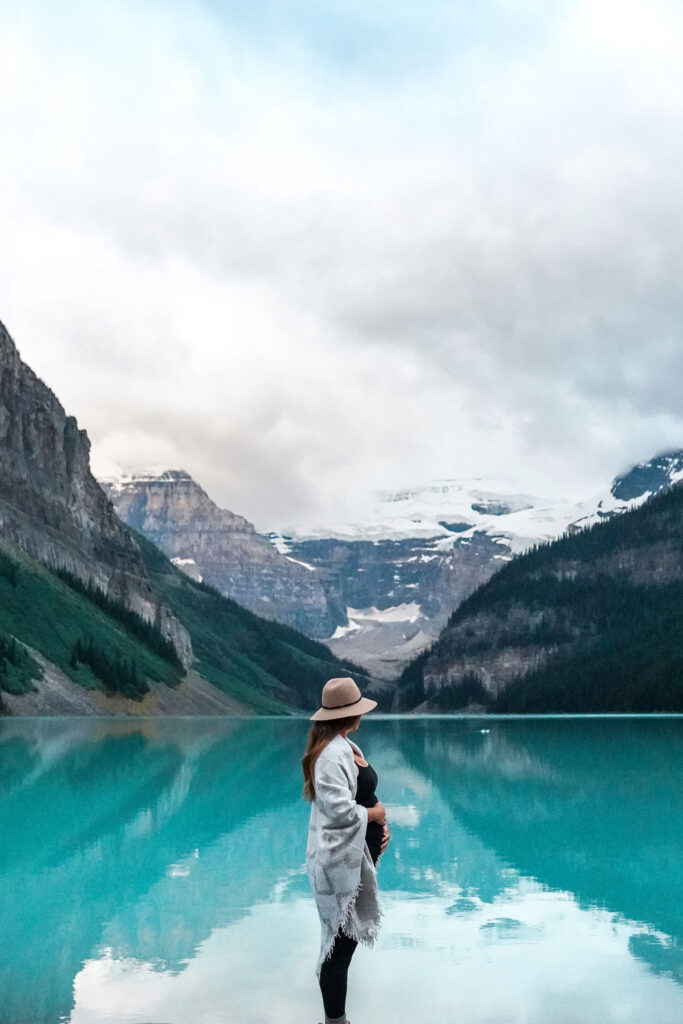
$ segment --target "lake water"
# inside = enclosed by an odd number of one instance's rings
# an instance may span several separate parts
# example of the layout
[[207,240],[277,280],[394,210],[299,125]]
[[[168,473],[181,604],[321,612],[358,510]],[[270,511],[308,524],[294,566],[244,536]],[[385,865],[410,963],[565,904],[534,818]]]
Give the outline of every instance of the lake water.
[[[377,771],[394,836],[377,870],[385,915],[381,937],[374,949],[359,948],[351,967],[347,1010],[354,1024],[462,1022],[468,1024],[681,1024],[683,1005],[683,720],[674,718],[472,719],[370,718],[354,736]],[[308,723],[300,720],[156,719],[152,720],[0,720],[0,1024],[317,1024],[322,1010],[314,972],[320,931],[304,868],[308,807],[300,797],[300,760]]]

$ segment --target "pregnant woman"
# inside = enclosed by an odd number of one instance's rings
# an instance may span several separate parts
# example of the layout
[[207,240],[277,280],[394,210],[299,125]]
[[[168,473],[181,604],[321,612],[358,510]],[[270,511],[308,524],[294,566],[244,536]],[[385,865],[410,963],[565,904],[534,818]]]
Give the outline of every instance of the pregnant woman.
[[380,915],[375,865],[390,839],[383,806],[376,798],[377,775],[365,759],[359,747],[348,738],[348,733],[357,730],[362,715],[376,708],[376,701],[363,697],[353,678],[340,678],[327,681],[322,692],[322,706],[315,712],[302,762],[304,778],[304,796],[312,803],[306,857],[309,878],[321,922],[321,946],[316,968],[325,1010],[325,1024],[348,1024],[345,1011],[348,967],[358,942],[372,946],[379,931]]

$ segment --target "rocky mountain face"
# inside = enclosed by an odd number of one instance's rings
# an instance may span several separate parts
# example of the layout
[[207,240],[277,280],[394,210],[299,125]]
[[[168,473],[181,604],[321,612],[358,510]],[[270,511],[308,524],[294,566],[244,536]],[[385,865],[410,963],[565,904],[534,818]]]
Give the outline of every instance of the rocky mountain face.
[[193,658],[188,632],[151,590],[138,547],[90,472],[88,436],[66,412],[50,389],[25,365],[5,327],[0,323],[0,536],[48,567],[65,570],[156,625],[171,642],[185,665]]
[[318,574],[311,566],[281,553],[244,518],[217,506],[201,487],[183,470],[171,470],[157,475],[146,474],[101,482],[121,520],[149,538],[180,568],[194,579],[203,580],[244,607],[266,618],[278,621],[318,638],[329,637],[345,618],[322,584]]
[[662,456],[615,480],[611,496],[629,502],[649,494],[649,500],[603,518],[513,560],[454,612],[436,644],[405,670],[398,684],[396,706],[452,709],[473,702],[504,710],[673,710],[683,706],[683,478],[683,452]]
[[509,548],[481,531],[466,538],[451,536],[444,542],[440,537],[388,538],[369,540],[349,540],[340,538],[278,539],[278,543],[295,557],[314,567],[332,604],[342,610],[341,623],[326,642],[338,656],[365,665],[379,678],[395,678],[398,666],[433,642],[451,611],[498,568],[509,556]]
[[615,478],[610,493],[615,500],[627,503],[656,494],[671,487],[675,483],[683,478],[683,448],[661,454],[646,462],[634,465],[628,472]]

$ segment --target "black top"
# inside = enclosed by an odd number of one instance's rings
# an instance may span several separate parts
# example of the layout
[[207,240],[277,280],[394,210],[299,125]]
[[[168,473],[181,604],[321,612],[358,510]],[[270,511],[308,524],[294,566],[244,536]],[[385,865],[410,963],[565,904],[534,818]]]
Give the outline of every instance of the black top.
[[[378,801],[375,791],[379,777],[369,764],[365,766],[358,765],[358,770],[356,802],[367,808],[373,807]],[[374,863],[378,861],[383,834],[383,826],[376,822],[369,822],[367,828],[366,841]]]

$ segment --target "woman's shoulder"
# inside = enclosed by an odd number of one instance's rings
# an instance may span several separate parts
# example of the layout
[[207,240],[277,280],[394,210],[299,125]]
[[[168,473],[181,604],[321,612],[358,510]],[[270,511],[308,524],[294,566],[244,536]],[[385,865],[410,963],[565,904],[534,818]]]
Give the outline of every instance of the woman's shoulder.
[[340,759],[344,760],[353,761],[353,750],[349,742],[339,734],[329,741],[319,755],[318,761],[323,761]]

